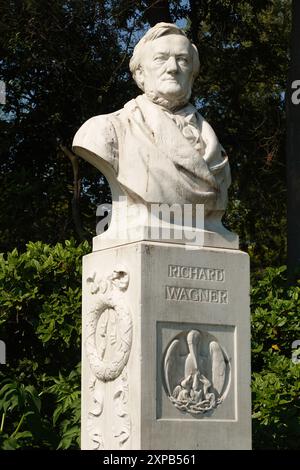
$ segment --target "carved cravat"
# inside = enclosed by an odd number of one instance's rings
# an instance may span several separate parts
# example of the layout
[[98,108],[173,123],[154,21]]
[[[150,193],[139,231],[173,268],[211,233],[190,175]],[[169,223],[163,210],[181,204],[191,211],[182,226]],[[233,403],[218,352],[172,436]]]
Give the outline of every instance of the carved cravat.
[[202,138],[198,125],[196,114],[196,110],[193,106],[189,104],[180,110],[174,113],[164,109],[166,115],[175,123],[183,135],[196,150],[200,152],[204,149],[205,145]]

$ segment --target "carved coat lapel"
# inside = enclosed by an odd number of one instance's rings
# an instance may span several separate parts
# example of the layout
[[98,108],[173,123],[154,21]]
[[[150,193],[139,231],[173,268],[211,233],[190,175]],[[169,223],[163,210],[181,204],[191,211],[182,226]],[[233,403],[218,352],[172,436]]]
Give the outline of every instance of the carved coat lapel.
[[164,113],[160,106],[153,104],[146,97],[141,96],[127,103],[121,112],[112,115],[112,122],[117,134],[119,157],[119,167],[118,180],[125,188],[129,188],[148,203],[158,203],[165,202],[169,204],[178,203],[203,203],[208,208],[214,206],[218,190],[218,185],[215,178],[210,172],[205,161],[182,134],[175,123]]
[[201,155],[183,135],[173,120],[162,110],[160,106],[152,103],[143,95],[135,99],[144,118],[144,122],[148,128],[148,134],[155,146],[159,149],[160,153],[171,160],[179,170],[183,169],[204,180],[213,187],[218,188],[215,179],[209,170],[206,163]]

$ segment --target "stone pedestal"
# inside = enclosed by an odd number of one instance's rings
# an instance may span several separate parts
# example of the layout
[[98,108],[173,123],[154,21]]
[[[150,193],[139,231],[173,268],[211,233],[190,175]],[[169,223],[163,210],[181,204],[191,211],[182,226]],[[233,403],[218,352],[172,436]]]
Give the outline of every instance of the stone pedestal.
[[83,258],[83,332],[82,363],[82,449],[249,449],[251,445],[249,267],[248,255],[238,250],[188,247],[183,245],[144,241],[94,252]]

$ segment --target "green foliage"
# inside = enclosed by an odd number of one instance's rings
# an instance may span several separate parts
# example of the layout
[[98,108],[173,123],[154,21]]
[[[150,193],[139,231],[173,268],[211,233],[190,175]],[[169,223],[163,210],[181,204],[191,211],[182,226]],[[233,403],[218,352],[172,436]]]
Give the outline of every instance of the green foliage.
[[55,382],[47,388],[47,393],[55,397],[55,403],[56,407],[53,416],[52,422],[54,428],[59,428],[59,435],[62,437],[57,448],[61,449],[78,448],[80,444],[80,424],[81,412],[80,389],[80,363],[67,376],[63,376],[60,372],[58,378],[53,377],[49,379],[49,383]]
[[42,446],[46,442],[54,438],[53,430],[49,429],[47,425],[47,420],[42,418],[41,409],[41,399],[34,386],[30,385],[26,386],[18,380],[7,379],[1,376],[0,405],[0,413],[2,414],[0,432],[0,445],[3,450],[11,450],[19,448]]
[[52,247],[41,242],[29,243],[25,252],[19,254],[16,249],[0,257],[0,337],[6,344],[8,358],[6,366],[1,366],[0,383],[0,446],[4,449],[29,448],[79,448],[80,398],[80,340],[81,318],[81,260],[83,255],[90,251],[88,242],[78,245],[72,240],[63,245],[59,243]]
[[274,351],[278,351],[287,356],[291,356],[291,345],[294,340],[300,338],[300,284],[289,286],[286,280],[286,267],[269,268],[264,271],[262,275],[257,275],[258,278],[252,288],[251,298],[253,330],[252,337],[252,342],[253,364],[255,369],[261,365],[265,354]]
[[39,448],[62,449],[78,448],[80,444],[80,363],[66,377],[59,373],[58,377],[53,377],[42,375],[37,386],[43,389],[39,394],[33,385],[26,386],[18,379],[5,378],[4,374],[0,374],[0,413],[1,417],[0,436],[0,448],[4,450],[12,450],[20,448]]
[[[5,340],[7,346],[8,362],[6,366],[1,366],[0,383],[0,445],[1,449],[34,448],[64,449],[79,448],[80,408],[80,365],[81,257],[91,249],[87,243],[77,245],[72,241],[66,241],[64,245],[58,244],[52,247],[39,242],[28,244],[26,252],[20,253],[16,250],[0,257],[0,305],[1,339]],[[297,447],[300,437],[300,365],[292,362],[292,342],[300,338],[300,282],[294,286],[288,286],[286,279],[286,267],[267,269],[253,276],[251,298],[252,315],[253,425],[255,448],[292,449]]]
[[286,279],[286,267],[268,268],[254,280],[251,297],[252,303],[252,361],[253,379],[252,383],[253,397],[253,422],[254,444],[256,448],[265,449],[294,449],[298,448],[300,436],[300,364],[292,362],[292,343],[296,340],[300,340],[300,279],[296,286],[288,286]]
[[253,393],[253,435],[255,448],[262,449],[297,449],[299,445],[300,433],[300,364],[292,364],[291,357],[286,357],[278,353],[272,353],[269,356],[263,369],[258,373],[253,373],[252,389]]

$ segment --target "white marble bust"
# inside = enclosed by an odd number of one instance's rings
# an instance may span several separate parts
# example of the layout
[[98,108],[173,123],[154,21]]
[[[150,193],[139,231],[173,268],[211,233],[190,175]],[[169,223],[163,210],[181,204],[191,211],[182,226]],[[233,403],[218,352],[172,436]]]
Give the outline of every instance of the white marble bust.
[[73,143],[74,152],[84,158],[99,169],[108,178],[112,191],[113,199],[115,203],[121,195],[126,195],[131,204],[138,203],[148,206],[152,203],[181,204],[203,204],[206,223],[220,232],[221,218],[227,205],[227,190],[230,184],[230,171],[228,159],[213,130],[209,124],[189,101],[193,82],[199,71],[199,58],[197,49],[189,40],[181,29],[172,24],[158,23],[145,34],[135,47],[130,63],[130,67],[133,77],[143,94],[125,104],[124,108],[114,113],[93,117],[83,124],[76,134]]

